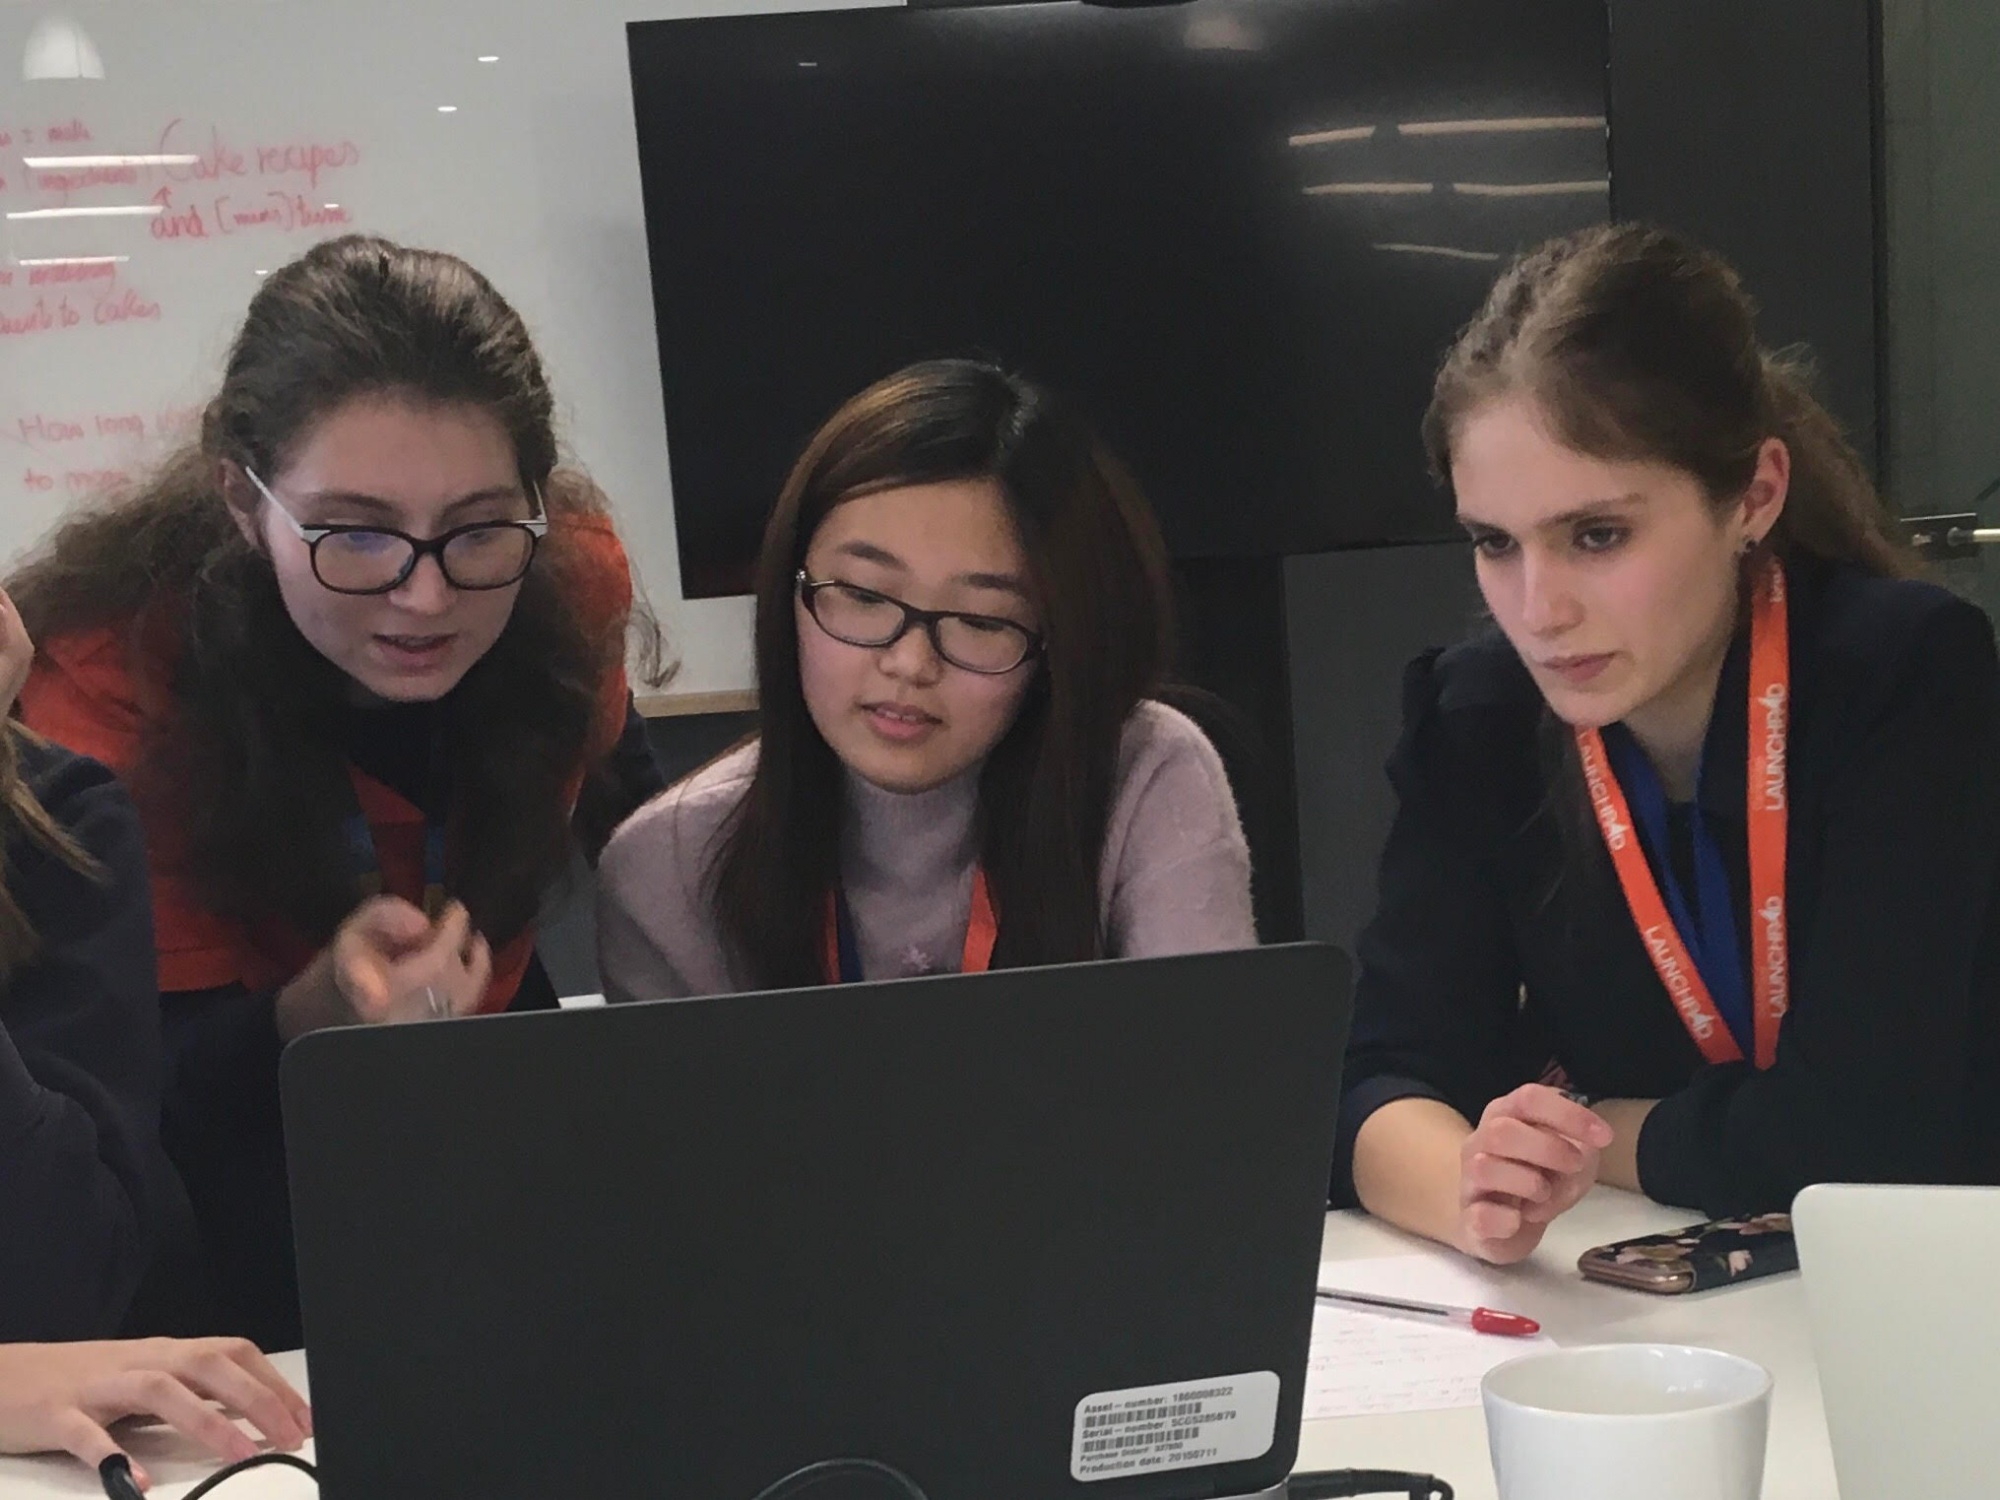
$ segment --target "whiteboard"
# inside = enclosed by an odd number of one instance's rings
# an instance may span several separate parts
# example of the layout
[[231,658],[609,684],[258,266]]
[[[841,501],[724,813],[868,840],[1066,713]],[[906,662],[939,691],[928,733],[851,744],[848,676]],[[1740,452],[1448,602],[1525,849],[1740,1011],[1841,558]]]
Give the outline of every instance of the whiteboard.
[[590,472],[610,497],[637,571],[681,664],[674,695],[733,693],[753,686],[750,599],[682,600],[625,38],[625,22],[737,11],[837,8],[805,1],[672,3],[620,0],[0,0],[0,363],[0,562],[21,557],[67,509],[128,481],[189,434],[260,275],[322,238],[359,229],[462,255],[487,274],[528,320],[552,376],[566,456]]

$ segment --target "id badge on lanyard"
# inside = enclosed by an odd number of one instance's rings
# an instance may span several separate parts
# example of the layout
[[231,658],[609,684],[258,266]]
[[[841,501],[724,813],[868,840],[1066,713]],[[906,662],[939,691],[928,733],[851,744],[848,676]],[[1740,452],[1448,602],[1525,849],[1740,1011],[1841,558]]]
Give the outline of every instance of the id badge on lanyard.
[[[1790,708],[1787,583],[1780,563],[1768,558],[1753,579],[1749,653],[1747,790],[1752,990],[1751,1022],[1756,1067],[1767,1070],[1775,1062],[1778,1032],[1788,1008],[1789,976],[1786,901],[1787,756]],[[1577,729],[1575,736],[1586,788],[1634,923],[1665,989],[1705,1059],[1711,1063],[1742,1062],[1745,1053],[1725,1020],[1653,875],[1640,844],[1629,803],[1612,768],[1602,735],[1595,729]]]
[[[822,966],[826,984],[858,983],[864,978],[851,915],[843,894],[837,889],[828,893]],[[987,972],[997,941],[998,918],[983,868],[975,870],[971,911],[964,943],[960,973]]]

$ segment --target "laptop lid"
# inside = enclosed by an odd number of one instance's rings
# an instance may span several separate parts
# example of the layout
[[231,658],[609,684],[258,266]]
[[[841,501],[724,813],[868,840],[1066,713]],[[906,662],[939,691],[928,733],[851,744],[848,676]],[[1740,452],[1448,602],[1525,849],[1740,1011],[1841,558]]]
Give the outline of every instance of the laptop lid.
[[1795,1201],[1793,1215],[1820,1383],[1842,1500],[1905,1500],[1917,1496],[1990,1495],[2000,1488],[2000,1426],[1993,1417],[2000,1381],[1994,1372],[1994,1351],[2000,1348],[2000,1299],[1993,1280],[2000,1257],[2000,1188],[1824,1185],[1809,1187]]
[[[329,1500],[524,1500],[613,1494],[753,1500],[791,1474],[838,1458],[892,1465],[931,1500],[1177,1500],[1256,1493],[1282,1481],[1295,1457],[1351,989],[1347,961],[1335,948],[1302,946],[311,1034],[287,1050],[281,1069],[301,1288],[323,1489]],[[905,1492],[853,1469],[796,1492],[806,1500],[876,1500]]]

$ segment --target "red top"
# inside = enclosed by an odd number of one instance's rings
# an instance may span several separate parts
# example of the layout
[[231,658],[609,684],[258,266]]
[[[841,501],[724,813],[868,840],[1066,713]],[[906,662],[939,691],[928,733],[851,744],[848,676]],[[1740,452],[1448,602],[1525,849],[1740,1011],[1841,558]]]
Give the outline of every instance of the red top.
[[[133,642],[130,628],[111,625],[41,643],[17,710],[28,727],[125,775],[135,763],[146,727],[166,708],[162,687],[175,643]],[[251,990],[279,988],[300,972],[322,947],[277,919],[246,924],[209,911],[191,882],[172,869],[181,832],[155,808],[144,809],[145,830],[152,857],[153,912],[161,991],[191,991],[239,982]],[[424,820],[420,810],[387,786],[349,766],[350,778],[375,843],[384,891],[422,906],[424,892]],[[608,519],[590,514],[553,519],[588,570],[578,601],[607,632],[621,635],[633,601],[626,554]],[[628,688],[621,658],[605,682],[598,725],[568,793],[573,800],[586,766],[615,745],[625,722]],[[510,1004],[532,957],[535,933],[531,925],[493,955],[493,979],[480,1009],[495,1012]],[[134,656],[145,659],[149,671],[134,673]]]

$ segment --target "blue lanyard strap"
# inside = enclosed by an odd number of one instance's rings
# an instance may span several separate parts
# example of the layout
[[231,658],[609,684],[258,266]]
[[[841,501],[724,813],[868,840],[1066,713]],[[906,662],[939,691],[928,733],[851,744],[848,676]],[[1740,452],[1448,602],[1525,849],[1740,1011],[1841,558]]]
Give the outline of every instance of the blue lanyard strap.
[[1646,754],[1621,724],[1605,730],[1605,746],[1619,783],[1624,790],[1655,870],[1668,911],[1718,1010],[1746,1056],[1753,1055],[1752,1005],[1742,961],[1741,935],[1725,857],[1708,828],[1697,797],[1689,808],[1697,910],[1691,913],[1672,858],[1666,791]]
[[[352,782],[358,771],[350,766],[349,779],[354,798],[343,828],[351,866],[365,895],[378,895],[383,891],[382,869],[373,831],[365,812],[359,785]],[[436,920],[446,902],[447,842],[443,824],[425,816],[423,822],[423,869],[424,887],[421,903],[426,915]],[[431,792],[430,805],[443,807],[445,799],[439,793],[445,785],[444,771],[446,743],[442,726],[433,715],[428,736],[428,783]]]
[[[344,827],[350,863],[366,895],[380,894],[383,888],[381,865],[372,830],[364,814],[357,810],[348,815]],[[434,919],[443,906],[446,877],[446,837],[441,825],[426,819],[424,826],[424,909]]]

